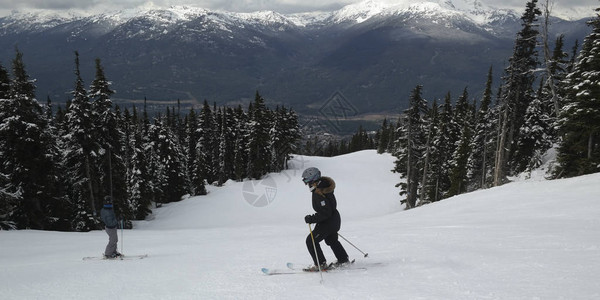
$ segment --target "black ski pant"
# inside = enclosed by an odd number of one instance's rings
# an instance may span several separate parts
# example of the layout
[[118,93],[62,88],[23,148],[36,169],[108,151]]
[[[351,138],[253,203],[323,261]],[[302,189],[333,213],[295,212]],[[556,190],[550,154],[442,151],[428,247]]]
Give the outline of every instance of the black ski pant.
[[[338,262],[343,262],[348,261],[348,255],[338,239],[338,235],[337,231],[329,231],[317,225],[313,231],[314,245],[313,244],[313,240],[310,234],[306,237],[306,243],[307,247],[315,265],[317,265],[317,256],[318,258],[318,262],[322,264],[326,262],[323,252],[320,246],[320,242],[324,240],[326,244],[330,246]],[[315,252],[315,247],[316,249],[316,255]]]

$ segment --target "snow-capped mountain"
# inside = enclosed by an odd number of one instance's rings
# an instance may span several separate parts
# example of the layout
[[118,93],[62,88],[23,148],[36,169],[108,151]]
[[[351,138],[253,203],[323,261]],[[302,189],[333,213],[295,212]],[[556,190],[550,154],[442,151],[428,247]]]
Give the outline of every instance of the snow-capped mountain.
[[0,28],[4,34],[51,29],[73,22],[85,22],[95,24],[102,24],[115,28],[137,20],[145,20],[150,23],[150,30],[154,31],[194,21],[203,18],[207,23],[216,24],[223,30],[228,31],[247,26],[259,26],[279,28],[308,27],[315,25],[324,26],[338,23],[359,24],[374,18],[388,18],[396,16],[411,14],[419,17],[458,16],[482,25],[487,25],[501,18],[515,19],[519,17],[515,12],[508,10],[499,10],[485,6],[478,0],[433,0],[427,1],[411,0],[395,1],[391,3],[380,0],[366,0],[366,1],[346,6],[339,10],[332,12],[321,12],[285,15],[270,11],[262,11],[250,13],[238,13],[208,10],[203,8],[184,6],[174,6],[167,8],[160,8],[149,6],[90,16],[79,16],[72,13],[65,15],[42,13],[16,13],[0,19]]
[[[269,101],[284,103],[300,111],[311,111],[336,91],[342,91],[360,112],[397,111],[405,104],[397,98],[404,98],[417,83],[425,85],[425,96],[433,98],[451,91],[458,93],[467,85],[474,94],[482,89],[488,69],[492,64],[499,77],[503,64],[510,56],[515,36],[520,27],[520,13],[488,7],[478,0],[404,0],[400,1],[366,0],[332,12],[318,12],[286,15],[270,11],[238,13],[183,6],[164,8],[148,5],[138,8],[87,16],[70,13],[65,15],[42,13],[16,13],[0,18],[0,62],[6,68],[14,56],[15,46],[21,51],[33,78],[37,79],[39,98],[50,97],[59,102],[65,101],[72,84],[73,50],[81,52],[82,74],[93,74],[93,59],[99,56],[117,92],[115,96],[124,99],[151,99],[166,100],[183,99],[216,101],[221,104],[236,103],[260,90]],[[577,39],[581,41],[589,31],[584,21],[567,21],[555,19],[555,34],[566,34],[566,45]]]

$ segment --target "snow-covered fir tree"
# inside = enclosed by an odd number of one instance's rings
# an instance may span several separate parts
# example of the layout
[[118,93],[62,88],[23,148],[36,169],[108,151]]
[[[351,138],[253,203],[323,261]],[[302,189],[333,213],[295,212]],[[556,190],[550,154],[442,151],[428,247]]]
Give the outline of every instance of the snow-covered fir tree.
[[440,155],[439,150],[435,142],[436,138],[439,133],[439,113],[437,101],[434,100],[431,107],[428,112],[428,121],[426,133],[426,141],[425,152],[423,160],[423,175],[421,183],[421,189],[419,193],[420,198],[419,205],[439,200],[436,194],[437,178],[435,174],[439,169],[438,161],[435,158]]
[[235,146],[236,137],[235,132],[235,118],[233,109],[229,108],[223,108],[222,112],[221,121],[219,141],[219,162],[218,181],[220,185],[224,183],[228,180],[234,178],[234,168]]
[[9,73],[5,67],[0,64],[0,99],[4,100],[5,101],[9,99],[10,83],[10,77]]
[[[565,83],[566,94],[560,116],[559,124],[562,141],[559,147],[558,156],[559,166],[555,174],[560,177],[576,176],[600,171],[600,13],[596,16],[589,23],[593,30],[585,39],[578,57],[572,71],[567,76]],[[595,11],[600,12],[600,8]]]
[[468,102],[468,93],[467,88],[465,88],[462,95],[457,100],[453,118],[459,129],[459,138],[455,144],[455,150],[452,154],[452,158],[450,164],[449,176],[450,182],[450,187],[448,191],[448,196],[458,195],[467,191],[468,161],[469,155],[472,150],[471,146],[472,132],[472,108]]
[[[100,59],[95,59],[96,72],[95,77],[90,86],[89,92],[93,121],[93,139],[97,146],[97,152],[94,157],[93,166],[95,167],[99,182],[98,190],[95,191],[97,199],[102,199],[107,195],[112,195],[115,211],[118,215],[126,220],[130,220],[135,217],[128,201],[127,193],[126,176],[127,171],[125,163],[124,150],[124,134],[121,128],[121,122],[120,117],[113,105],[111,97],[114,93],[110,88],[110,82],[106,79]],[[100,209],[102,203],[98,203],[96,208]]]
[[192,107],[187,117],[187,122],[186,124],[188,133],[187,136],[187,145],[186,149],[187,153],[187,171],[190,184],[189,189],[192,195],[206,195],[205,180],[206,172],[203,165],[199,165],[204,162],[204,153],[198,151],[200,137],[200,131],[198,128],[198,117],[193,107]]
[[129,203],[135,215],[135,219],[139,220],[143,220],[147,215],[151,213],[150,208],[151,203],[154,199],[154,178],[152,177],[148,154],[153,153],[146,150],[152,148],[149,141],[149,137],[145,135],[144,122],[138,116],[136,108],[134,106],[130,121],[126,121],[124,125],[129,127],[130,136],[128,145],[129,161],[127,181]]
[[298,127],[298,122],[296,114],[290,109],[288,109],[284,106],[277,106],[273,113],[271,128],[269,132],[270,137],[271,159],[271,172],[279,172],[282,170],[287,169],[287,162],[290,158],[290,154],[297,150],[296,144],[301,137]]
[[234,121],[235,125],[234,130],[235,139],[234,148],[234,163],[233,167],[234,177],[235,180],[240,181],[247,177],[247,166],[248,156],[249,152],[246,146],[248,143],[249,137],[247,125],[248,123],[248,117],[239,104],[238,106],[234,111]]
[[[10,216],[19,197],[17,193],[10,191],[11,186],[10,183],[10,173],[8,170],[0,169],[0,229],[12,229],[16,228],[14,221],[12,221]],[[0,64],[0,116],[3,121],[8,115],[6,114],[5,107],[9,101],[10,79],[8,71]],[[5,141],[0,138],[0,151],[5,151]],[[4,152],[0,152],[0,156],[4,156]]]
[[156,188],[155,193],[157,193],[156,200],[159,203],[167,203],[180,201],[183,196],[190,192],[186,188],[190,186],[186,181],[187,177],[185,163],[184,152],[176,134],[175,135],[171,127],[167,126],[165,117],[157,116],[151,129],[156,155],[156,167],[154,175],[156,180]]
[[384,118],[380,129],[377,131],[376,136],[377,151],[379,154],[390,151],[389,150],[390,140],[390,131],[394,129],[393,128],[390,123],[389,123],[387,118]]
[[481,102],[480,106],[475,117],[474,124],[474,130],[471,145],[471,150],[468,162],[468,178],[470,186],[468,189],[471,190],[487,187],[489,175],[493,167],[492,161],[493,153],[493,149],[494,117],[492,107],[492,85],[493,79],[492,67],[490,67],[487,77],[486,85]]
[[447,93],[444,99],[444,103],[440,115],[439,136],[433,140],[440,154],[437,158],[438,170],[435,174],[438,176],[436,183],[437,194],[444,195],[449,189],[451,184],[450,179],[450,175],[452,155],[455,151],[457,147],[456,143],[459,139],[460,135],[459,127],[454,117],[454,109],[451,102],[451,94]]
[[218,150],[217,124],[213,113],[210,106],[207,101],[205,101],[199,114],[197,131],[196,160],[194,164],[198,169],[196,172],[202,178],[208,181],[209,185],[217,180],[218,164],[218,157],[214,157],[214,155]]
[[92,110],[80,71],[79,64],[79,54],[75,52],[75,73],[76,79],[71,101],[65,114],[65,130],[62,134],[63,157],[65,173],[64,181],[68,188],[70,201],[76,204],[72,224],[73,229],[79,231],[87,231],[97,228],[99,222],[97,218],[97,206],[101,204],[101,199],[96,198],[96,190],[99,185],[98,177],[94,163],[99,151],[98,145],[94,139],[94,130]]
[[0,184],[0,202],[0,210],[11,210],[7,212],[1,212],[0,221],[7,226],[15,226],[19,228],[28,228],[43,229],[47,228],[50,222],[47,209],[57,199],[51,188],[56,184],[53,175],[55,165],[51,151],[53,142],[52,137],[48,130],[48,124],[41,106],[35,98],[35,88],[34,81],[30,79],[23,62],[23,54],[17,50],[15,58],[12,63],[13,80],[10,80],[7,72],[3,67],[0,71],[0,162]]
[[537,29],[538,24],[536,23],[541,12],[537,7],[537,0],[532,0],[526,3],[526,10],[522,17],[522,28],[517,35],[513,53],[509,60],[509,64],[505,71],[504,81],[502,89],[501,105],[502,124],[497,145],[494,180],[494,185],[499,185],[506,181],[506,176],[515,174],[516,170],[513,162],[521,159],[515,157],[515,153],[521,153],[516,143],[519,139],[520,129],[525,119],[525,113],[535,95],[533,84],[536,78],[535,73],[538,64],[537,55],[537,38],[539,33]]
[[248,140],[247,147],[248,151],[247,172],[249,178],[256,179],[260,179],[269,172],[271,158],[269,131],[271,124],[271,113],[266,107],[264,98],[257,91],[255,95],[255,99],[249,110],[248,135]]
[[405,111],[406,119],[399,135],[399,144],[403,150],[396,153],[395,171],[399,173],[406,178],[406,183],[400,183],[401,190],[400,194],[406,196],[405,204],[407,209],[414,208],[417,203],[419,186],[422,174],[422,159],[426,143],[426,123],[424,118],[428,110],[426,100],[422,98],[422,86],[418,85],[412,92],[410,98],[410,107]]
[[542,100],[543,94],[543,86],[539,88],[538,96],[530,104],[526,111],[524,124],[520,128],[519,140],[517,142],[517,150],[515,158],[519,159],[514,161],[515,169],[520,172],[531,171],[538,167],[542,164],[542,155],[552,146],[552,140],[550,134],[551,118],[548,114],[548,111],[544,109]]

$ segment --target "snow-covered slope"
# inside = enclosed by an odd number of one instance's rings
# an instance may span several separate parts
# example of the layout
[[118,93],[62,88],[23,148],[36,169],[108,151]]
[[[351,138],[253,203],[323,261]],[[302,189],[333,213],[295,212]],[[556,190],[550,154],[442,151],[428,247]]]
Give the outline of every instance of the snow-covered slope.
[[462,18],[473,22],[482,26],[486,26],[495,21],[501,17],[517,18],[516,12],[506,9],[499,9],[485,5],[481,2],[477,0],[408,0],[396,1],[374,0],[365,0],[365,1],[345,6],[341,9],[332,13],[331,17],[328,20],[335,23],[361,23],[373,18],[387,18],[397,16],[405,16],[411,13],[414,17],[427,18]]
[[292,161],[291,169],[278,174],[272,174],[260,181],[247,181],[243,183],[228,181],[223,188],[209,187],[209,197],[197,197],[183,202],[170,204],[156,211],[155,220],[139,223],[137,228],[150,229],[162,229],[235,227],[250,225],[261,225],[284,224],[293,225],[302,224],[304,216],[312,210],[309,189],[302,184],[301,177],[302,170],[308,167],[315,166],[319,168],[324,176],[330,176],[337,182],[336,197],[340,199],[339,208],[345,221],[390,214],[401,209],[395,184],[399,182],[399,178],[391,172],[394,158],[388,155],[374,156],[371,151],[367,151],[331,158],[301,156]]
[[[100,255],[107,240],[105,232],[73,233],[30,231],[0,231],[0,293],[3,299],[349,299],[599,299],[600,289],[596,279],[600,276],[600,200],[600,174],[553,181],[532,179],[455,197],[409,211],[403,211],[394,185],[399,179],[389,171],[393,166],[393,157],[365,151],[334,158],[296,157],[293,161],[293,168],[281,174],[273,174],[264,180],[228,184],[221,188],[211,187],[208,196],[192,198],[156,209],[152,220],[136,223],[135,228],[120,234],[124,254],[150,254],[147,259],[120,261],[81,261],[82,256]],[[314,165],[336,180],[338,204],[343,220],[341,234],[370,255],[366,258],[343,240],[347,251],[365,270],[325,273],[322,285],[318,274],[307,273],[294,275],[266,276],[260,272],[260,267],[283,268],[288,261],[302,265],[310,262],[304,241],[309,231],[302,217],[310,211],[310,194],[300,180],[301,170]],[[328,247],[324,246],[328,261],[335,260]]]

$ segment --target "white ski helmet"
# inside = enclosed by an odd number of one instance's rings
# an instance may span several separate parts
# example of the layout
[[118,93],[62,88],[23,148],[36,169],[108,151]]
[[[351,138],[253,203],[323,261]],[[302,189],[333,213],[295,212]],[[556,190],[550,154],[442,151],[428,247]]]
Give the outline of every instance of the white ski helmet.
[[303,173],[302,174],[302,179],[305,184],[307,184],[311,182],[319,180],[321,178],[321,174],[320,170],[315,167],[311,167],[306,169],[305,169]]

